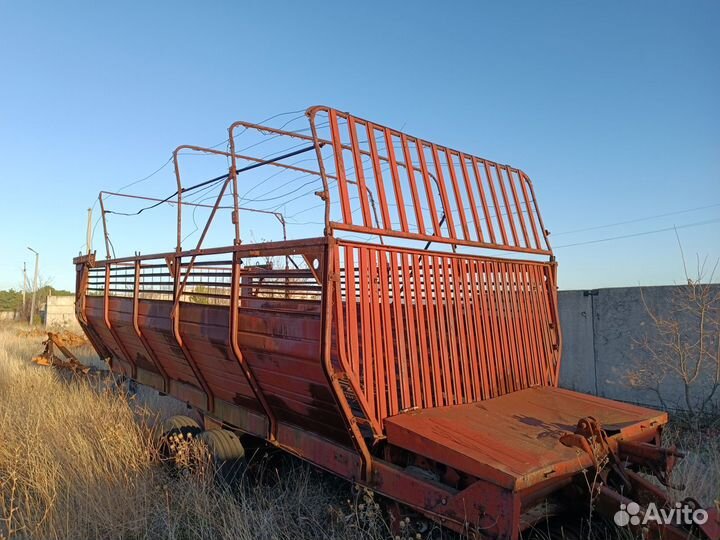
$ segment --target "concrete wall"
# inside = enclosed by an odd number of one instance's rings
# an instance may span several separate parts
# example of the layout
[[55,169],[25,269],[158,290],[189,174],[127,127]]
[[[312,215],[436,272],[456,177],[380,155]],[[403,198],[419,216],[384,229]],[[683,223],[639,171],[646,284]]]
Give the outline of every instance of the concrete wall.
[[75,296],[48,296],[45,308],[43,315],[44,321],[46,327],[65,327],[78,330],[80,328],[75,315]]
[[[658,387],[662,401],[656,392],[647,388],[637,377],[639,370],[647,369],[658,374],[663,370],[648,363],[648,356],[640,343],[646,337],[655,344],[660,337],[648,311],[660,317],[675,319],[690,332],[696,325],[691,317],[677,313],[672,302],[685,288],[674,286],[599,289],[592,291],[559,291],[560,318],[563,335],[563,350],[559,385],[566,388],[615,399],[654,406],[665,406],[669,408],[686,409],[683,384],[677,375],[668,373]],[[712,374],[707,373],[695,392],[697,396],[705,395]],[[713,294],[720,294],[720,285],[711,285]],[[716,395],[715,403],[720,405],[720,395]]]

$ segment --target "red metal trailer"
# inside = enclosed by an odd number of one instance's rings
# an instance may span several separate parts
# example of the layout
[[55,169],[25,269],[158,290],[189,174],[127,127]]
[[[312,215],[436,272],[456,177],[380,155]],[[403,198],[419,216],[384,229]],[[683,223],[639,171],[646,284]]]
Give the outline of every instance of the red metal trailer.
[[[93,253],[77,257],[77,317],[100,356],[108,358],[113,371],[189,403],[208,419],[238,433],[252,435],[345,479],[356,482],[454,530],[496,538],[514,538],[542,518],[591,504],[609,516],[628,502],[672,504],[665,492],[638,473],[650,470],[665,484],[678,452],[659,446],[666,413],[557,388],[561,349],[556,286],[556,266],[531,181],[523,171],[442,146],[331,108],[314,106],[306,111],[309,128],[293,131],[239,121],[229,126],[227,151],[183,145],[173,152],[178,191],[170,197],[151,201],[178,205],[176,250],[158,254],[111,258],[105,203],[109,193],[100,193],[108,258],[99,261]],[[320,236],[287,240],[287,227],[293,223],[275,207],[245,208],[240,187],[249,171],[269,168],[319,182],[304,211],[324,212]],[[182,185],[179,156],[189,151],[228,157],[229,173],[191,186]],[[241,235],[240,218],[252,211],[276,217],[283,229],[282,241],[245,244]],[[183,249],[183,207],[209,207],[210,215],[194,249]],[[230,210],[233,236],[226,247],[203,247],[211,224],[224,210]],[[243,154],[236,141],[253,132],[260,140],[286,144],[285,150],[261,157]],[[188,200],[187,193],[210,186],[218,188],[214,205]],[[652,529],[666,537],[686,537],[687,531],[671,526]]]

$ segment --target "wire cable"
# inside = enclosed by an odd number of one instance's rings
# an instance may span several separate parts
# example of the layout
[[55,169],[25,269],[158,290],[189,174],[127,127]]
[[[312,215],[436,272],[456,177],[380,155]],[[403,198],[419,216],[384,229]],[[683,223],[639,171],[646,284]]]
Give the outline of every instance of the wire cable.
[[698,222],[675,226],[640,232],[593,240],[562,245],[558,246],[554,246],[554,249],[579,246],[604,242],[653,234],[658,233],[699,226],[720,222],[720,218],[718,219],[714,219]]
[[[133,216],[138,215],[147,210],[155,208],[164,203],[170,202],[171,199],[179,194],[188,192],[225,180],[229,177],[229,173],[218,176],[191,186],[176,191],[166,198],[151,205],[144,207],[133,213],[128,213],[106,210],[106,214],[112,214],[126,216]],[[238,174],[244,172],[297,155],[316,149],[314,144],[301,149],[267,160],[250,165],[240,169],[236,169],[235,173]]]
[[692,212],[711,208],[720,207],[720,203],[703,206],[655,215],[630,220],[595,226],[579,229],[561,232],[552,234],[553,237],[570,234],[595,230],[616,226],[635,223],[649,220]]

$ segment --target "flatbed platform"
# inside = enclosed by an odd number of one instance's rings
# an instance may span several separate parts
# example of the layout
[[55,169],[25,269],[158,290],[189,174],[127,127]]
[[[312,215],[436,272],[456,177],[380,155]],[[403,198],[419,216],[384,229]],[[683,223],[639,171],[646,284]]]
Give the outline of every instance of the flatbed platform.
[[459,470],[514,491],[530,487],[542,481],[576,473],[590,465],[589,456],[581,450],[563,445],[559,439],[565,434],[574,432],[579,418],[591,416],[600,422],[610,438],[635,439],[642,437],[642,432],[654,433],[658,426],[667,423],[668,417],[666,413],[554,387],[533,387],[482,402],[406,412],[386,419],[384,423],[389,443],[410,450],[434,460],[441,461]]

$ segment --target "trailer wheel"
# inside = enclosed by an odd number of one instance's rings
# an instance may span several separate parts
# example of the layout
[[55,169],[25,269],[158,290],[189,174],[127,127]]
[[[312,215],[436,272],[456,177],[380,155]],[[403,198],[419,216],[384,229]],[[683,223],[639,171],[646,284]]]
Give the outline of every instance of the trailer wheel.
[[218,480],[226,484],[231,484],[241,476],[245,468],[245,451],[239,438],[234,432],[223,429],[213,429],[200,433],[198,440],[204,443],[208,449],[214,466],[216,477]]
[[162,427],[159,433],[159,449],[161,456],[164,460],[172,460],[176,454],[180,445],[198,437],[202,430],[198,423],[193,419],[189,417],[180,415],[176,415],[169,418],[163,422]]

